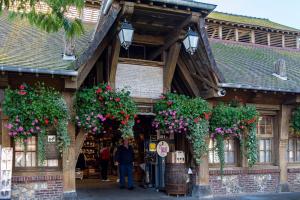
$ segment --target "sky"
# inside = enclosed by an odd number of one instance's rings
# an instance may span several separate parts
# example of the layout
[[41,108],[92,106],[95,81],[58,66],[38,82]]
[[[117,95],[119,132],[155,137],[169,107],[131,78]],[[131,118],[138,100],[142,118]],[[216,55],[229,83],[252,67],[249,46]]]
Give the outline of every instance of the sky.
[[275,22],[295,28],[300,29],[300,0],[198,0],[201,2],[214,4],[219,6],[214,10],[228,13],[244,15],[263,18],[267,18]]

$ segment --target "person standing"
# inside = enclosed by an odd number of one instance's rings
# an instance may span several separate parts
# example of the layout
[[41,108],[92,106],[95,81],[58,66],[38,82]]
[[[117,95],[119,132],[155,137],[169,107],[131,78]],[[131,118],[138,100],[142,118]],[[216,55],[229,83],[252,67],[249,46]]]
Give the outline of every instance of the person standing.
[[125,188],[125,178],[127,174],[128,180],[128,188],[129,190],[133,190],[134,189],[133,184],[133,168],[134,152],[132,146],[129,145],[129,143],[128,139],[123,139],[123,144],[119,146],[117,151],[116,154],[116,159],[119,166],[120,180],[120,187],[121,189]]
[[101,175],[102,181],[109,181],[107,176],[109,160],[110,160],[110,153],[109,149],[106,144],[107,143],[104,143],[102,149],[100,151],[100,159],[101,171]]

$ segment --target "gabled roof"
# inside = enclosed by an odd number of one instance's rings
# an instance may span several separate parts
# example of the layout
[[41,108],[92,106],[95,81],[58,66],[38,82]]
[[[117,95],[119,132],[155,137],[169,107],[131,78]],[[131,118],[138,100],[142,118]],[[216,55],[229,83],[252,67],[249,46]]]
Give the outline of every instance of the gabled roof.
[[[295,50],[287,49],[242,43],[220,40],[215,40],[211,39],[210,43],[217,66],[217,67],[224,77],[224,81],[219,85],[223,87],[234,88],[239,88],[275,91],[292,92],[300,93],[300,50]],[[288,80],[283,80],[272,75],[274,71],[274,63],[280,59],[285,60],[286,64]]]
[[209,20],[210,19],[211,19],[223,21],[240,24],[248,25],[253,26],[257,26],[267,28],[280,30],[285,31],[300,32],[300,30],[271,21],[269,19],[263,18],[259,18],[247,16],[232,14],[220,12],[213,12],[208,15]]
[[[74,61],[66,61],[62,59],[64,48],[64,35],[63,31],[56,33],[47,33],[31,25],[25,20],[17,19],[13,20],[9,20],[7,15],[2,15],[0,18],[0,70],[5,71],[18,71],[38,73],[57,74],[61,74],[58,72],[70,72],[70,75],[75,74],[74,65]],[[85,30],[84,34],[75,40],[76,48],[76,56],[81,55],[87,48],[91,39],[95,24],[84,24]]]

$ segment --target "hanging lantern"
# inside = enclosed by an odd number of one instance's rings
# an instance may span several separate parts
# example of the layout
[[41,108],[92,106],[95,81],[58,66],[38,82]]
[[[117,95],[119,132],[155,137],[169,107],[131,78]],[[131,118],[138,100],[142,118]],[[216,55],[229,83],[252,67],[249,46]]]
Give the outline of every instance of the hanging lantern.
[[186,36],[183,41],[184,46],[187,52],[191,54],[192,55],[194,54],[198,46],[199,36],[196,32],[194,32],[189,26],[189,29],[186,35]]
[[123,47],[127,50],[131,44],[132,42],[134,30],[131,24],[129,23],[125,20],[124,21],[121,25],[120,32],[119,30],[118,36],[122,47]]

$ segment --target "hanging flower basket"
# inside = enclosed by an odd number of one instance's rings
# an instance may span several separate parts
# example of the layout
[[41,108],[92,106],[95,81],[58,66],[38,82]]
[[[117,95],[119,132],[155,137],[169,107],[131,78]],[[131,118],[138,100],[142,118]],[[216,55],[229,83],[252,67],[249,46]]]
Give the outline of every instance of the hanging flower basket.
[[13,138],[22,142],[26,145],[27,139],[33,136],[38,136],[38,150],[39,160],[42,164],[45,159],[45,137],[47,134],[47,130],[55,127],[59,144],[58,147],[61,151],[70,144],[70,139],[67,130],[67,126],[69,118],[69,111],[65,101],[61,94],[53,88],[47,87],[42,83],[38,83],[35,87],[31,87],[25,84],[20,85],[17,90],[9,88],[5,90],[5,98],[3,104],[3,113],[8,116],[8,125],[7,123],[8,134]]
[[122,137],[133,137],[133,128],[137,114],[137,110],[136,105],[133,100],[130,96],[130,92],[123,90],[116,91],[111,88],[109,84],[101,84],[92,88],[85,88],[77,92],[76,97],[75,109],[76,111],[76,123],[78,126],[83,128],[86,132],[94,134],[98,134],[102,132],[104,124],[107,120],[111,120],[119,123],[119,129],[122,133]]

